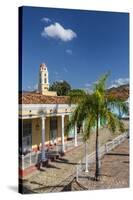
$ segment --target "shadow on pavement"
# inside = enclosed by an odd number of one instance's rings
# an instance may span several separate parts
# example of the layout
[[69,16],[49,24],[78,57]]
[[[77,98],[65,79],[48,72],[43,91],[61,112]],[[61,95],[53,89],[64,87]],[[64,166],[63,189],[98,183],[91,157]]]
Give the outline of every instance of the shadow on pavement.
[[129,154],[124,153],[126,154],[122,153],[108,153],[105,155],[109,155],[120,156],[129,156]]

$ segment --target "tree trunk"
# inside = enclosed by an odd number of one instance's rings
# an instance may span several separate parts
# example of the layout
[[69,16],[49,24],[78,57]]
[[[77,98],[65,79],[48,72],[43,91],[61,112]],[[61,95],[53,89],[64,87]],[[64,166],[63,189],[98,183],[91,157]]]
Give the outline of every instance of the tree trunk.
[[95,145],[96,155],[95,154],[96,158],[96,163],[95,176],[95,180],[98,181],[99,171],[99,162],[98,149],[98,124],[99,118],[97,114],[97,118],[96,131],[96,145],[95,143],[96,147]]

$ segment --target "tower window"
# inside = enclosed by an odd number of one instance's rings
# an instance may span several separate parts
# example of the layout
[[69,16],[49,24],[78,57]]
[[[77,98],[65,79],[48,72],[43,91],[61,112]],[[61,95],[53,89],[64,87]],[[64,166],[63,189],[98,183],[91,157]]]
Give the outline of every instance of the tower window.
[[45,83],[47,83],[47,79],[45,77]]

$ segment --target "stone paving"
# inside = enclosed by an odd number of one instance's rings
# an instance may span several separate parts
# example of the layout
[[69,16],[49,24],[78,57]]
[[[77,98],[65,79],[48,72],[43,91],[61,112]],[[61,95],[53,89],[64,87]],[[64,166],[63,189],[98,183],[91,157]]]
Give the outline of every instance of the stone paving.
[[129,142],[127,138],[126,140],[113,150],[104,156],[101,163],[100,176],[100,180],[99,181],[95,181],[93,180],[95,171],[95,167],[94,163],[91,167],[90,166],[89,173],[82,172],[79,177],[78,180],[78,181],[81,185],[80,189],[79,186],[76,181],[73,182],[71,188],[71,190],[75,191],[76,190],[82,190],[84,187],[89,190],[100,189],[120,188],[125,188],[129,187]]
[[[67,183],[67,179],[70,181],[73,177],[76,170],[76,166],[79,161],[85,156],[84,144],[80,146],[69,152],[64,156],[50,163],[48,167],[41,171],[39,171],[35,174],[23,182],[24,187],[25,187],[31,191],[39,193],[46,192],[55,192],[61,191],[63,187],[64,188]],[[102,129],[99,137],[101,145],[106,142],[113,139],[117,135],[112,136],[108,130],[104,130]],[[88,150],[88,154],[94,151],[94,141],[95,135],[94,135],[90,138],[89,142],[88,146],[89,146]],[[108,160],[105,164],[107,165],[106,170],[101,173],[108,174],[108,173],[107,169],[109,165],[109,161]],[[118,162],[116,165],[114,161],[114,172],[117,167]],[[125,163],[122,165],[129,165],[127,164],[125,159]],[[104,179],[108,179],[107,176],[104,176]],[[114,156],[110,156],[109,159],[110,159]],[[127,177],[126,173],[124,177]],[[82,179],[83,183],[83,184],[85,183]]]

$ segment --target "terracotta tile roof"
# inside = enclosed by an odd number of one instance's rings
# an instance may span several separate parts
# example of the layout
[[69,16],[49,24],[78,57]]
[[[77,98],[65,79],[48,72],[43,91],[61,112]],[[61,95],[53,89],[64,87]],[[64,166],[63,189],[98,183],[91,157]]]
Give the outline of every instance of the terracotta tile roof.
[[19,94],[19,104],[69,104],[69,97],[65,96],[47,96],[36,93],[23,93]]

